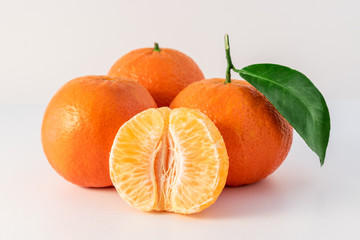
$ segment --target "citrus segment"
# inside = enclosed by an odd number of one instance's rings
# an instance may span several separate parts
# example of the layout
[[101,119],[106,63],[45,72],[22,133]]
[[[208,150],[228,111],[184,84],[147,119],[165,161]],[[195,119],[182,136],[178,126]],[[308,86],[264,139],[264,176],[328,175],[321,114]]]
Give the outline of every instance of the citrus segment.
[[215,202],[226,182],[228,167],[228,157],[223,139],[214,124],[207,116],[196,110],[182,108],[171,110],[167,107],[157,109],[150,109],[138,114],[123,125],[119,130],[113,145],[110,158],[110,172],[113,183],[122,198],[132,206],[145,211],[155,210],[160,211],[169,211],[187,214],[201,211]]
[[[157,145],[161,139],[164,131],[164,119],[159,111],[153,109],[149,109],[148,114],[137,114],[132,120],[127,122],[118,133],[115,139],[116,144],[112,148],[111,155],[112,163],[110,163],[112,168],[110,172],[112,181],[117,183],[116,187],[122,190],[118,192],[125,200],[136,207],[146,210],[151,210],[154,206],[157,197],[153,171],[154,155],[159,149]],[[147,159],[150,161],[145,161]]]
[[199,209],[203,208],[212,204],[215,199],[221,192],[226,180],[223,176],[227,176],[228,166],[227,162],[228,160],[225,146],[222,137],[212,121],[199,111],[190,111],[189,109],[181,108],[170,111],[169,130],[175,144],[175,155],[181,160],[179,178],[182,184],[174,184],[174,190],[172,194],[172,206],[179,211],[184,212],[195,212]]

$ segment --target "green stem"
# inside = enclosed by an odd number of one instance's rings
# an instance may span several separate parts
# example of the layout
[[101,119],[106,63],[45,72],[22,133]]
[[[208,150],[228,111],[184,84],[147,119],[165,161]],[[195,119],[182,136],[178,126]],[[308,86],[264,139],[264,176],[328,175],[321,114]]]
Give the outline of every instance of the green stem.
[[224,83],[225,84],[231,83],[231,70],[235,68],[234,67],[231,58],[230,53],[229,36],[228,34],[225,34],[225,47],[227,63],[226,74],[226,79]]
[[154,44],[154,51],[160,52],[159,44],[156,42]]

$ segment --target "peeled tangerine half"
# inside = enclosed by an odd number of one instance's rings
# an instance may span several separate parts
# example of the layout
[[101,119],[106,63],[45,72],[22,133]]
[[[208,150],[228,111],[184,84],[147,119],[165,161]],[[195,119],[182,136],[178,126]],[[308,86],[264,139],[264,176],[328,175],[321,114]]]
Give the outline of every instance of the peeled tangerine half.
[[197,110],[184,108],[172,109],[164,107],[156,109],[148,109],[138,114],[124,124],[119,130],[115,138],[110,155],[110,175],[113,183],[121,197],[132,206],[144,211],[166,211],[187,214],[199,212],[208,207],[215,202],[224,187],[228,171],[228,158],[224,142],[220,133],[212,121],[205,115]]

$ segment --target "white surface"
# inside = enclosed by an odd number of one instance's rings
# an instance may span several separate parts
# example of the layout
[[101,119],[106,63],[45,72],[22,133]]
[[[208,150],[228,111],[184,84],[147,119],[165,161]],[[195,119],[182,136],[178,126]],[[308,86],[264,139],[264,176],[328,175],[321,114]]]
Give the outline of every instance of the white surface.
[[0,239],[228,239],[360,239],[359,225],[360,219],[360,154],[358,145],[360,132],[358,125],[360,121],[360,101],[339,100],[328,102],[332,120],[332,130],[325,165],[320,168],[318,159],[296,134],[293,145],[289,155],[282,166],[272,175],[259,183],[243,187],[233,188],[225,188],[216,203],[209,208],[198,214],[187,216],[164,213],[147,213],[131,208],[121,199],[113,188],[99,189],[87,189],[70,184],[59,176],[49,165],[42,151],[40,140],[40,127],[45,105],[17,104],[0,105],[1,112],[0,125],[0,154],[1,158],[0,177],[1,196],[0,201]]
[[279,0],[266,1],[262,0],[241,1],[237,0],[187,0],[177,1],[155,0],[133,0],[129,1],[109,0],[102,1],[92,0],[0,0],[0,103],[47,103],[57,89],[72,78],[93,74],[106,74],[114,62],[124,54],[134,49],[144,47],[152,47],[155,41],[159,42],[160,46],[178,49],[192,57],[199,65],[207,78],[224,77],[226,65],[223,39],[224,33],[229,33],[233,63],[239,68],[255,63],[268,62],[282,64],[299,70],[308,76],[322,92],[326,99],[358,96],[360,73],[357,69],[360,64],[360,0],[303,0],[299,1]]

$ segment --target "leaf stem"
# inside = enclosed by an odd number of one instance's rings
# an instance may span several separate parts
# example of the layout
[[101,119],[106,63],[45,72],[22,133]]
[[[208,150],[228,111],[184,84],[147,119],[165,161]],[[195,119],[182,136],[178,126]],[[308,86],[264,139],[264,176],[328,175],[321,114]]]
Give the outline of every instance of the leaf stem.
[[160,52],[159,44],[156,42],[154,44],[154,51]]
[[227,64],[226,73],[226,79],[224,83],[225,84],[231,83],[231,70],[234,69],[235,69],[232,62],[230,52],[229,35],[227,34],[225,34],[225,39],[224,37],[225,44],[225,48]]

